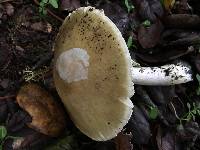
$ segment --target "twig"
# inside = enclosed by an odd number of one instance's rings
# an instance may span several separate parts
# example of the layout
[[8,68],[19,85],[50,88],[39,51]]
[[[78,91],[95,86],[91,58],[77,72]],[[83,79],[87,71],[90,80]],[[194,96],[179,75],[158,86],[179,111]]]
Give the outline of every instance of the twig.
[[170,102],[171,105],[174,111],[174,113],[177,119],[181,120],[181,119],[177,114],[176,110],[172,102]]
[[[47,12],[52,16],[58,20],[62,22],[65,20],[56,15],[51,11],[47,8]],[[35,4],[37,4],[39,7],[39,2],[37,0],[33,0]]]
[[17,96],[15,95],[8,95],[10,96],[6,96],[0,97],[0,100],[8,99],[9,98],[13,98]]

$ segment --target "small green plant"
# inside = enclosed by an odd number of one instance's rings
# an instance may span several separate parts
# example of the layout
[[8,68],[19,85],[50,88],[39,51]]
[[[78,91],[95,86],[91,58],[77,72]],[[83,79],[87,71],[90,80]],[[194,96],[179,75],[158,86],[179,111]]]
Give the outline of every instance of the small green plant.
[[197,116],[200,116],[200,104],[197,104],[193,102],[192,105],[189,103],[187,103],[188,112],[186,113],[181,117],[179,117],[173,104],[171,103],[172,106],[174,110],[176,118],[178,119],[180,124],[182,124],[183,121],[187,121],[188,122],[192,120],[196,121],[195,120]]
[[196,90],[196,94],[199,95],[200,95],[200,75],[198,74],[197,73],[196,77],[198,81],[198,85],[199,84],[197,89]]
[[47,8],[46,10],[47,5],[50,5],[54,8],[58,8],[58,0],[41,0],[39,4],[39,13],[42,15],[46,15],[47,13]]
[[5,138],[7,134],[7,131],[5,127],[4,126],[0,126],[0,150],[3,150],[3,143]]
[[151,22],[149,20],[145,20],[142,24],[146,27],[147,27],[151,26]]
[[153,120],[157,118],[159,112],[157,107],[149,106],[150,109],[148,114],[150,119],[154,119]]
[[128,1],[130,0],[125,0],[124,2],[128,12],[129,14],[134,8],[134,6]]
[[132,36],[129,36],[127,43],[127,45],[128,49],[133,48],[137,49],[138,48],[134,45],[133,38]]
[[192,103],[192,107],[190,103],[187,103],[188,112],[180,118],[180,123],[182,123],[182,121],[187,121],[187,122],[191,120],[194,120],[195,122],[196,116],[200,116],[200,105],[195,104],[197,103]]
[[20,137],[9,136],[7,130],[5,126],[0,125],[0,150],[3,150],[3,145],[5,140],[9,138],[13,139],[14,140],[22,138]]

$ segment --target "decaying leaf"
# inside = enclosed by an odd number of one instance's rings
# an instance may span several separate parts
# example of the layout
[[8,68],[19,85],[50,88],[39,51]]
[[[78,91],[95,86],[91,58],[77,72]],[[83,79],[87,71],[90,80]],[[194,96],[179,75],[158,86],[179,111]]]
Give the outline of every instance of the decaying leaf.
[[167,130],[164,134],[164,132],[160,126],[158,129],[158,132],[156,137],[157,145],[159,150],[180,150],[179,144],[178,144],[174,134],[172,132],[168,131]]
[[145,27],[142,23],[142,26],[141,24],[138,30],[138,40],[142,47],[146,49],[147,48],[151,48],[153,47],[159,42],[161,33],[163,30],[163,26],[162,24],[158,19],[157,22],[153,24],[152,23],[150,27]]
[[17,101],[21,108],[22,108],[29,113],[29,114],[32,118],[32,122],[28,124],[29,127],[34,129],[42,133],[50,136],[55,137],[61,134],[65,127],[66,123],[63,110],[57,103],[49,93],[36,84],[30,83],[31,84],[27,84],[22,87],[21,88],[17,96]]
[[172,14],[174,15],[170,15],[165,18],[164,21],[165,26],[172,28],[176,28],[189,29],[199,29],[200,27],[200,17],[198,15],[182,14]]
[[41,22],[35,22],[37,23],[33,23],[31,26],[32,29],[37,31],[50,33],[52,31],[52,27],[51,24],[50,24],[46,22],[47,23]]
[[169,13],[170,11],[173,7],[175,3],[175,0],[163,0],[163,3],[165,8]]
[[113,21],[123,35],[127,32],[127,31],[129,27],[130,19],[128,16],[128,14],[121,6],[116,3],[106,3],[104,4],[99,6],[101,10],[102,9],[103,9],[105,13],[109,18],[110,19]]
[[60,6],[61,10],[66,10],[71,11],[80,7],[80,0],[61,0],[61,2]]
[[130,120],[129,121],[128,126],[127,124],[127,129],[130,130],[133,136],[133,142],[137,144],[147,144],[151,136],[150,126],[149,123],[145,117],[142,111],[136,106],[134,106],[133,111],[133,113]]
[[121,132],[120,132],[115,139],[116,149],[117,150],[133,150],[133,145],[131,143],[131,136],[132,138],[131,134],[125,134]]
[[14,8],[12,4],[8,3],[6,3],[5,6],[6,13],[8,16],[12,16],[14,13]]
[[133,1],[141,18],[143,19],[141,20],[150,20],[152,22],[156,21],[156,20],[162,16],[163,16],[164,12],[163,8],[159,0],[135,0]]

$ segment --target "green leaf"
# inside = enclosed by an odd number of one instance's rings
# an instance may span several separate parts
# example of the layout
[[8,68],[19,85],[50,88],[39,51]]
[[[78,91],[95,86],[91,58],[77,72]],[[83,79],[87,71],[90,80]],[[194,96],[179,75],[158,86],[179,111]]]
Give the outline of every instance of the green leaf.
[[187,106],[190,111],[191,106],[190,103],[187,103]]
[[197,113],[196,109],[195,108],[193,111],[192,109],[192,112],[195,116]]
[[152,23],[148,20],[146,20],[142,23],[145,27],[149,27],[151,24]]
[[133,39],[132,36],[129,36],[127,43],[127,47],[130,49],[133,43]]
[[58,4],[57,0],[49,0],[49,2],[54,8],[58,8]]
[[191,114],[193,121],[195,121],[195,115],[193,114]]
[[134,9],[134,7],[131,3],[130,5],[128,0],[125,0],[125,5],[127,8],[129,14],[130,12],[130,11]]
[[43,0],[40,2],[47,4],[48,4],[49,0]]
[[196,93],[199,97],[200,93],[200,85],[196,90]]
[[158,115],[158,109],[155,107],[150,107],[149,115],[150,119],[156,119]]
[[199,83],[200,83],[200,75],[198,74],[196,74],[196,77]]
[[7,133],[7,128],[6,130],[5,126],[0,126],[0,140],[4,139],[6,137]]
[[197,113],[200,117],[200,110],[197,110]]
[[192,115],[188,115],[186,119],[188,121],[190,121],[192,117]]

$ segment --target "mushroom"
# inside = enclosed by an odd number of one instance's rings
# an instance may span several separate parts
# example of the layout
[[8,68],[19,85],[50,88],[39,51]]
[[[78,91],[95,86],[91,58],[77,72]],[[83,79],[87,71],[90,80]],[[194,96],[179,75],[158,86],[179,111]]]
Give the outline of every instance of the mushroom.
[[134,93],[134,88],[133,83],[141,84],[166,85],[184,83],[192,80],[190,69],[190,67],[182,63],[166,65],[161,67],[133,67],[132,62],[126,43],[117,27],[115,25],[109,18],[105,16],[103,11],[90,7],[81,7],[68,16],[61,27],[56,39],[54,47],[55,54],[54,59],[54,78],[56,89],[70,116],[77,127],[86,135],[96,141],[103,141],[111,139],[117,135],[123,128],[131,117],[133,105],[130,98]]
[[64,129],[66,124],[64,111],[63,110],[53,98],[49,93],[36,84],[32,83],[28,84],[26,84],[22,86],[18,93],[17,97],[17,101],[20,107],[26,111],[32,117],[32,121],[26,124],[31,128],[34,129],[39,132],[52,137],[56,137],[60,135]]

